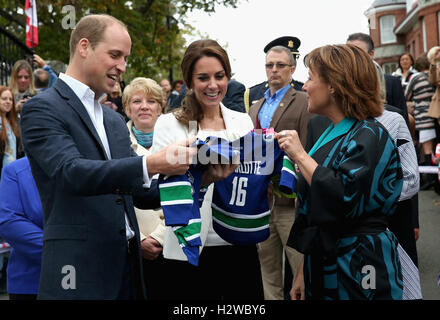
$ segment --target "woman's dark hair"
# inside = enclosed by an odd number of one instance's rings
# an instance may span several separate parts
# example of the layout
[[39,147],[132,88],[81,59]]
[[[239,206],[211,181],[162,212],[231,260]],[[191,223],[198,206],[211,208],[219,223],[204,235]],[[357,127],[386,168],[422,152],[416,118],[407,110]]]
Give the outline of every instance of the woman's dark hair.
[[414,58],[413,57],[410,53],[406,52],[405,52],[401,54],[398,59],[398,63],[400,70],[404,71],[403,70],[402,67],[400,63],[401,57],[405,56],[406,55],[410,57],[411,61],[411,66],[414,66],[415,62]]
[[[198,40],[191,43],[186,50],[181,63],[181,68],[184,82],[187,88],[192,89],[192,82],[194,67],[198,60],[203,57],[212,57],[217,58],[223,67],[227,78],[231,79],[231,68],[228,56],[225,50],[214,40],[207,39],[205,40]],[[182,108],[178,108],[173,112],[179,122],[187,126],[188,126],[190,121],[195,121],[199,122],[203,117],[202,109],[192,90],[188,90],[188,91],[182,103]]]

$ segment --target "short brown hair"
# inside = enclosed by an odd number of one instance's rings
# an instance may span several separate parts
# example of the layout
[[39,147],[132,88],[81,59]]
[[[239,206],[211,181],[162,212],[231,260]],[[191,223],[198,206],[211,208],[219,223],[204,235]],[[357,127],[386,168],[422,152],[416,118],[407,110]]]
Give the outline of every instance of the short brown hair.
[[380,97],[380,92],[378,79],[375,66],[369,55],[361,49],[353,45],[330,45],[317,48],[307,55],[305,59],[306,66],[319,76],[321,80],[330,85],[334,90],[334,97],[336,102],[345,116],[360,120],[364,120],[369,117],[375,117],[380,116],[383,112],[383,103]]
[[[198,40],[191,43],[186,50],[181,63],[181,68],[184,82],[187,88],[191,89],[194,66],[199,59],[203,57],[212,57],[217,58],[222,65],[224,69],[226,77],[229,79],[231,78],[231,68],[227,52],[214,40],[207,39],[203,40]],[[189,121],[200,121],[203,117],[203,113],[199,103],[192,92],[188,92],[183,101],[183,108],[176,109],[173,113],[180,122],[185,125],[189,125]]]
[[139,92],[143,92],[147,96],[157,101],[163,109],[163,91],[161,87],[157,83],[157,82],[149,78],[137,77],[131,81],[129,85],[125,87],[122,97],[123,110],[127,113],[127,109],[129,108],[131,98],[135,94]]
[[108,26],[115,24],[118,24],[124,28],[127,29],[126,25],[121,21],[112,16],[105,14],[94,14],[92,15],[87,15],[80,19],[80,20],[71,34],[70,41],[70,59],[72,59],[75,53],[76,47],[79,42],[82,38],[88,39],[91,45],[92,49],[94,49],[98,43],[104,39],[104,34]]
[[427,57],[427,53],[422,53],[416,60],[414,66],[417,71],[422,72],[428,70],[430,67],[430,63]]

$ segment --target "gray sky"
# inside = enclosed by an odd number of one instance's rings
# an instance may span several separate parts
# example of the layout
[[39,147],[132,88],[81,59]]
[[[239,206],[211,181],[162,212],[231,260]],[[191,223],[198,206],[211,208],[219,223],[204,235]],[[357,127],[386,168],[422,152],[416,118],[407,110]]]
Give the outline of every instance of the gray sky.
[[[189,21],[200,33],[218,41],[222,45],[226,47],[231,62],[234,78],[248,87],[266,80],[264,65],[265,61],[264,46],[275,38],[290,35],[298,37],[302,42],[299,49],[301,56],[293,78],[303,82],[307,80],[307,70],[302,62],[303,57],[314,48],[329,44],[345,43],[348,35],[357,32],[369,33],[368,22],[364,14],[374,0],[247,0],[242,0],[237,9],[218,7],[217,12],[210,15],[204,12],[198,11],[189,14]],[[197,38],[188,38],[188,44]]]

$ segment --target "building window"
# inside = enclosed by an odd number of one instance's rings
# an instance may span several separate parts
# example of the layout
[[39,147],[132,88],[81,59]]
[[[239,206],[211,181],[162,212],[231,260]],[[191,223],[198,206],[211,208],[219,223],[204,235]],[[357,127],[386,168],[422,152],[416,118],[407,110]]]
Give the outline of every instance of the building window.
[[427,44],[426,27],[425,18],[423,18],[422,23],[422,28],[423,44],[423,48],[424,52],[427,52]]
[[438,26],[437,24],[438,28],[438,32],[439,38],[438,40],[440,44],[440,11],[438,13],[437,11],[438,22]]
[[389,62],[391,63],[384,63],[382,66],[382,68],[385,74],[392,74],[398,67],[398,63],[394,62]]
[[393,15],[386,15],[380,17],[380,34],[381,44],[385,44],[392,43],[396,42],[396,35],[394,34],[395,20],[395,16]]

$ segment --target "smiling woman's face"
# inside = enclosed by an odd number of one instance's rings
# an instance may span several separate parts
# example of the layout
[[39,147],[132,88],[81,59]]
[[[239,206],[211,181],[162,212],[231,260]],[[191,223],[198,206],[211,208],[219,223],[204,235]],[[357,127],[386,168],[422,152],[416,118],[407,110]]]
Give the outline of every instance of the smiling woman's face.
[[6,90],[2,92],[0,96],[0,112],[5,114],[9,112],[12,108],[13,104],[13,98],[12,93],[10,90]]
[[207,56],[201,58],[195,63],[194,68],[192,82],[192,88],[196,98],[203,108],[218,107],[226,94],[227,91],[228,81],[225,71],[220,61],[214,57],[205,57]]
[[132,120],[134,124],[136,129],[145,132],[149,132],[153,131],[157,119],[161,114],[161,106],[158,101],[146,95],[143,91],[134,93],[129,102],[128,115]]

